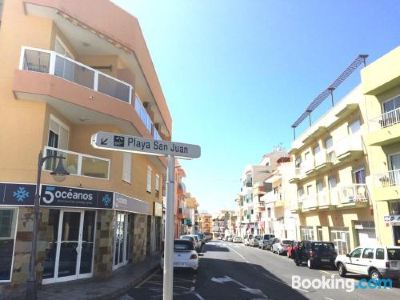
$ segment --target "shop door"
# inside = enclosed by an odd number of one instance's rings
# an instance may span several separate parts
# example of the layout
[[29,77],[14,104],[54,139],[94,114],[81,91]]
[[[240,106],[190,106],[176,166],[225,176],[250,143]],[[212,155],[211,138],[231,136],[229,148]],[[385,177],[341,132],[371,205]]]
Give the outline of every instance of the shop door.
[[395,246],[400,246],[400,226],[393,226],[394,243]]
[[129,245],[127,238],[128,238],[127,230],[128,228],[128,214],[126,213],[117,212],[116,215],[115,229],[114,242],[114,252],[113,269],[116,269],[126,264],[128,260],[127,256],[128,252],[127,250]]
[[73,280],[81,278],[87,278],[92,276],[93,251],[94,247],[94,240],[95,212],[91,211],[75,211],[61,210],[58,214],[58,230],[55,251],[54,264],[50,264],[48,270],[46,270],[46,261],[52,260],[52,252],[49,251],[45,260],[45,270],[43,278],[43,284]]

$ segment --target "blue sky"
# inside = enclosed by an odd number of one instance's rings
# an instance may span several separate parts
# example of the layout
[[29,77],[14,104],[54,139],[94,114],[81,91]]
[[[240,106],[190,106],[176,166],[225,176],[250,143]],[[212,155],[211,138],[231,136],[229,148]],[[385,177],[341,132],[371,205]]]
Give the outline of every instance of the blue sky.
[[[359,54],[370,54],[367,62],[371,62],[400,44],[400,1],[346,0],[306,1],[286,0],[178,0],[174,1],[132,0],[112,0],[117,4],[138,18],[173,118],[173,141],[199,144],[202,148],[202,157],[197,160],[181,162],[187,173],[186,184],[188,191],[200,201],[200,209],[213,212],[223,208],[235,208],[234,197],[240,190],[240,177],[245,165],[258,163],[264,153],[281,143],[288,149],[292,140],[291,125],[315,96],[327,87],[352,61]],[[358,71],[338,93],[338,97],[360,80]]]

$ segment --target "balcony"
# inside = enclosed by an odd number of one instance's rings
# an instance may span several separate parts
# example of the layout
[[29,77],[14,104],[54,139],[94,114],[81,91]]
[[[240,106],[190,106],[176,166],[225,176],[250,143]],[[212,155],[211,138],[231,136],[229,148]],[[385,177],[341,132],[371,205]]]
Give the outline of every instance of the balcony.
[[290,207],[290,211],[293,213],[297,213],[301,211],[302,207],[302,203],[297,201],[295,202],[291,202]]
[[344,186],[340,187],[339,194],[339,201],[338,206],[355,206],[355,205],[359,206],[368,205],[369,203],[369,196],[368,189],[366,184],[351,184],[353,185]]
[[364,154],[363,149],[363,145],[361,135],[349,135],[349,136],[339,141],[336,145],[335,150],[337,159],[342,162],[352,158],[358,157]]
[[385,201],[393,199],[398,199],[400,192],[400,168],[395,170],[390,170],[383,173],[377,174],[374,175],[374,199],[382,201]]
[[319,209],[328,208],[331,206],[331,202],[330,193],[326,191],[320,191],[322,192],[318,192],[317,195],[318,207]]
[[400,133],[400,108],[396,108],[398,109],[383,113],[380,117],[376,118],[370,120],[370,127],[372,132],[368,135],[367,140],[367,144],[375,146],[383,146],[392,144],[399,141]]
[[318,171],[322,171],[320,170],[326,169],[332,166],[334,163],[336,157],[335,152],[331,151],[328,154],[326,151],[322,151],[322,150],[316,154],[315,157],[315,169]]
[[301,167],[296,167],[295,169],[294,167],[294,172],[289,180],[290,183],[296,183],[302,179],[304,175],[303,170]]
[[307,196],[303,196],[300,200],[301,203],[302,201],[302,211],[307,211],[317,209],[318,205],[318,199],[316,195],[309,195]]
[[[67,171],[72,175],[103,179],[109,179],[110,169],[110,160],[108,159],[93,156],[62,149],[45,146],[44,151],[45,155],[56,155],[66,157],[63,161]],[[56,160],[48,160],[44,166],[44,171],[52,171],[55,166]]]
[[303,162],[303,166],[305,174],[308,175],[312,175],[315,171],[315,166],[314,159],[308,159]]
[[266,194],[263,198],[263,199],[265,202],[266,203],[273,203],[281,200],[282,196],[280,192],[275,193],[272,191],[267,193]]
[[83,64],[61,55],[53,51],[39,49],[27,47],[23,47],[21,53],[21,57],[19,69],[21,70],[38,72],[53,75],[75,83],[90,89],[107,95],[122,101],[129,103],[131,103],[133,88],[131,85],[120,80],[98,71]]

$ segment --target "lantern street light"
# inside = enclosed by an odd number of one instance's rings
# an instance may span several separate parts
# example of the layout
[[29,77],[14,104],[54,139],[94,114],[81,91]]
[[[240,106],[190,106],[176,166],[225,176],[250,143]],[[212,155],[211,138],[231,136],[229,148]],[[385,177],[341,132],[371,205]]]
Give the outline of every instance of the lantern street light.
[[40,151],[38,156],[37,173],[37,178],[36,189],[34,199],[34,213],[33,224],[32,233],[33,231],[32,244],[29,266],[29,274],[27,282],[26,299],[37,300],[37,290],[36,267],[37,241],[38,239],[38,227],[40,215],[40,196],[41,173],[43,165],[47,160],[54,159],[54,160],[58,159],[58,163],[55,169],[50,173],[56,181],[60,182],[64,180],[65,176],[69,175],[68,171],[64,168],[62,160],[66,158],[56,154],[52,154],[43,157],[42,151]]

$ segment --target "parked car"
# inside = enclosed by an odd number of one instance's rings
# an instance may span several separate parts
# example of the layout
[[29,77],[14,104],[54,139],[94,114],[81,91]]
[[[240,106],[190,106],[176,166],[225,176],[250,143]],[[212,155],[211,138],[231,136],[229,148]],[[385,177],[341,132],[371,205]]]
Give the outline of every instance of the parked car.
[[260,241],[261,237],[260,235],[257,235],[255,236],[249,240],[249,244],[247,245],[254,247],[258,247],[259,239]]
[[197,245],[197,243],[194,237],[189,235],[181,235],[180,238],[182,240],[188,240],[192,242],[194,248],[196,249]]
[[248,246],[249,245],[249,241],[253,238],[253,235],[251,234],[247,235],[245,235],[243,239],[243,242],[245,246]]
[[335,269],[335,261],[337,254],[333,242],[317,241],[312,241],[306,240],[300,242],[298,248],[296,252],[294,261],[296,264],[298,266],[304,263],[311,269],[322,266],[329,266]]
[[228,240],[226,241],[230,242],[233,242],[233,236],[229,236]]
[[277,238],[271,238],[266,242],[265,246],[265,250],[266,249],[270,251],[272,251],[272,248],[273,244],[278,243],[280,240]]
[[294,241],[292,244],[287,247],[287,257],[290,258],[294,258],[294,252],[297,251],[298,246],[299,242],[298,241]]
[[292,240],[279,240],[279,238],[277,242],[272,245],[272,252],[276,253],[280,255],[282,254],[286,254],[288,247],[292,245],[294,241]]
[[[173,264],[174,268],[188,268],[194,271],[197,271],[199,263],[198,259],[198,255],[193,247],[193,243],[189,240],[179,240],[174,240],[174,255]],[[162,255],[160,263],[162,269],[164,266],[164,256]]]
[[195,250],[199,252],[201,251],[202,246],[202,242],[199,237],[198,235],[193,234],[188,236],[192,236],[195,239],[196,243]]
[[336,257],[335,264],[338,270],[340,276],[344,277],[348,273],[352,273],[364,275],[367,275],[371,278],[376,279],[385,278],[400,279],[400,246],[373,246],[371,247],[359,247],[354,249],[351,253],[344,255],[340,255]]
[[242,243],[242,238],[238,236],[236,236],[233,238],[233,242],[236,243]]
[[260,240],[259,241],[259,248],[262,249],[266,249],[267,242],[272,238],[275,238],[275,235],[271,234],[264,234]]
[[201,242],[203,246],[206,242],[206,238],[204,234],[202,233],[197,233],[196,235],[198,236],[201,241]]
[[204,233],[206,241],[207,242],[211,240],[212,240],[213,237],[211,233],[205,232],[207,233]]

